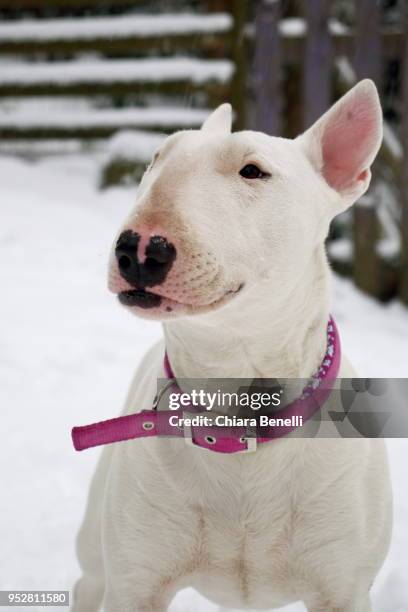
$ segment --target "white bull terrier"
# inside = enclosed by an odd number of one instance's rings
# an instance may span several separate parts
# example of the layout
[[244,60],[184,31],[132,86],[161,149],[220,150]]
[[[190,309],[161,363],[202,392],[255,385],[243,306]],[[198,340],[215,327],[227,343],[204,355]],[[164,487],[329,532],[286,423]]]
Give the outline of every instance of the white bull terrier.
[[[324,244],[332,218],[354,203],[370,186],[370,168],[382,139],[382,114],[374,83],[366,80],[356,86],[300,137],[292,141],[251,131],[231,133],[231,107],[225,103],[211,114],[200,130],[182,131],[167,138],[145,173],[138,192],[137,204],[120,231],[110,264],[110,288],[133,313],[163,321],[165,341],[148,352],[135,377],[125,408],[125,416],[152,409],[158,378],[164,377],[164,344],[175,378],[308,378],[318,370],[326,351],[326,330],[329,317],[329,271]],[[74,612],[95,612],[102,606],[106,612],[165,612],[178,590],[190,585],[211,600],[226,607],[268,609],[301,600],[310,612],[368,612],[371,608],[369,590],[388,550],[391,527],[391,497],[387,459],[382,439],[298,438],[290,435],[258,445],[256,452],[209,452],[182,439],[152,437],[105,446],[91,488],[87,512],[78,540],[78,554],[83,573],[75,588]],[[338,377],[354,375],[343,356]]]

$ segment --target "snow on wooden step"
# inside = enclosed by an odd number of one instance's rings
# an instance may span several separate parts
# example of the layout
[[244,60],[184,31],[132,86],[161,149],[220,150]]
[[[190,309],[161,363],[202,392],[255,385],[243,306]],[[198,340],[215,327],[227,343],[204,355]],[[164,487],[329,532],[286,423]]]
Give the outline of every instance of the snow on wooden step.
[[[78,139],[60,140],[62,139],[32,140],[20,140],[0,139],[0,155],[13,155],[36,159],[43,156],[56,155],[63,155],[79,153],[84,150],[84,144],[83,140]],[[97,143],[87,143],[87,155],[99,153],[101,159],[105,152],[103,148],[104,143],[98,140]]]
[[183,14],[139,15],[128,15],[73,19],[54,19],[37,21],[32,20],[4,23],[0,24],[0,42],[11,42],[61,40],[89,40],[106,37],[111,38],[163,36],[213,33],[219,33],[229,31],[232,27],[233,21],[231,15],[224,13],[209,15],[198,15],[182,13]]
[[154,153],[167,137],[163,134],[158,134],[141,131],[124,130],[113,136],[109,143],[107,148],[106,163],[116,160],[122,159],[131,161],[148,162],[152,157]]
[[182,127],[199,127],[211,111],[207,109],[198,109],[159,107],[153,108],[94,109],[79,109],[72,111],[58,109],[54,111],[50,108],[44,113],[40,108],[17,111],[0,111],[0,128],[11,128],[23,130],[29,128],[86,128],[110,127],[115,128],[124,126],[149,128],[150,127],[162,127],[163,129],[176,126]]
[[233,74],[233,63],[227,60],[204,60],[180,57],[176,58],[128,60],[89,60],[70,62],[65,62],[22,64],[0,64],[0,85],[29,85],[49,83],[65,84],[78,83],[97,83],[142,82],[155,82],[188,81],[198,84],[210,81],[227,82]]

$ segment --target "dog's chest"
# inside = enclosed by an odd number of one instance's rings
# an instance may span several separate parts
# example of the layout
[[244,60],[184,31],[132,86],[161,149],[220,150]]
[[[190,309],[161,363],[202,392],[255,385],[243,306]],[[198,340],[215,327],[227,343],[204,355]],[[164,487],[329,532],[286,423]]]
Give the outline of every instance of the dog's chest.
[[[269,608],[282,606],[313,587],[313,572],[321,566],[321,551],[329,542],[338,542],[347,526],[340,517],[347,517],[347,524],[355,514],[353,498],[347,494],[350,488],[349,473],[357,476],[362,456],[345,441],[297,439],[285,438],[265,445],[252,455],[222,455],[187,446],[184,441],[150,440],[149,447],[127,446],[133,451],[126,462],[123,452],[118,454],[119,464],[112,467],[111,489],[106,497],[105,521],[113,538],[115,547],[129,551],[122,571],[128,568],[128,557],[136,567],[145,567],[146,558],[155,558],[154,576],[161,575],[160,581],[180,588],[189,584],[209,598],[227,607]],[[329,520],[327,508],[341,509],[335,522]],[[133,546],[137,534],[138,544]]]
[[288,568],[290,564],[293,530],[293,517],[289,496],[274,496],[258,487],[253,489],[249,483],[231,483],[226,492],[230,502],[217,504],[214,500],[210,507],[205,507],[201,510],[200,523],[201,552],[202,556],[194,582],[196,587],[206,596],[230,606],[239,606],[244,603],[253,607],[270,606],[273,595],[274,605],[283,605],[287,601],[286,596],[290,589],[288,583]]
[[[293,565],[291,560],[295,550],[293,537],[296,518],[292,474],[293,466],[286,465],[281,457],[282,471],[274,469],[270,462],[269,453],[260,453],[256,458],[243,457],[237,461],[230,457],[221,462],[210,456],[205,471],[195,470],[195,483],[191,482],[191,507],[195,516],[193,537],[197,543],[196,569],[192,577],[193,585],[206,596],[227,606],[249,605],[253,607],[271,606],[271,597],[275,606],[287,603],[291,588],[288,568]],[[213,458],[218,464],[218,469],[211,465]]]

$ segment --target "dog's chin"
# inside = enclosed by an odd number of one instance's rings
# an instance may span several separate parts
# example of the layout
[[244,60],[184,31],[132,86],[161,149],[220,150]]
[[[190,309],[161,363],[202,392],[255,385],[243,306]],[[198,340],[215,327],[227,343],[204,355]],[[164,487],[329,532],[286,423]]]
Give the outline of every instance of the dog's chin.
[[164,320],[186,316],[193,316],[208,313],[220,309],[228,303],[239,294],[243,287],[243,283],[233,289],[226,289],[221,298],[216,299],[204,304],[190,304],[173,299],[156,292],[143,289],[133,289],[122,291],[117,295],[119,302],[137,316],[144,318],[159,320]]

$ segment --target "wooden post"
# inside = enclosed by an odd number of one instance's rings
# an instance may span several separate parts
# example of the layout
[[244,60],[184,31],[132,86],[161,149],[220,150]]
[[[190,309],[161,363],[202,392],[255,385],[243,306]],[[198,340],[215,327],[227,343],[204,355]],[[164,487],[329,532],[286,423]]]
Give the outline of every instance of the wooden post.
[[308,0],[305,4],[308,28],[307,32],[304,65],[303,93],[304,101],[304,128],[306,129],[329,108],[331,100],[331,80],[332,46],[328,20],[329,20],[330,0]]
[[[379,225],[377,213],[377,200],[373,199],[373,204],[368,206],[363,204],[370,196],[365,196],[361,203],[355,203],[353,217],[354,247],[354,259],[353,266],[355,283],[360,288],[370,294],[378,297],[383,293],[381,285],[381,262],[376,250],[379,231]],[[379,87],[381,78],[380,12],[378,3],[371,0],[356,0],[356,33],[355,66],[357,79],[372,78]]]
[[354,205],[353,228],[354,252],[353,270],[355,283],[361,290],[373,296],[380,297],[381,293],[380,280],[381,275],[379,259],[376,252],[376,245],[378,238],[378,222],[376,210],[377,202],[371,193],[369,196],[364,196]]
[[245,27],[247,19],[247,0],[231,0],[231,11],[234,22],[232,36],[233,36],[232,47],[232,58],[235,68],[232,85],[232,103],[236,114],[234,124],[235,130],[243,130],[246,126],[246,103],[247,89],[246,85],[247,69],[247,51],[245,41]]
[[369,78],[374,80],[378,88],[381,88],[382,74],[382,56],[380,26],[380,13],[379,2],[371,0],[356,0],[356,25],[355,48],[355,66],[358,79]]
[[[402,112],[402,140],[404,153],[401,180],[401,204],[402,208],[401,223],[401,257],[400,294],[401,298],[404,303],[408,304],[408,116],[407,112]],[[403,66],[403,95],[402,108],[406,110],[408,102],[408,41],[405,37],[405,54]],[[405,31],[407,37],[408,31],[408,6],[405,10]]]
[[281,135],[281,111],[282,107],[281,96],[281,65],[280,38],[278,29],[280,14],[280,0],[259,0],[256,17],[255,54],[254,69],[254,85],[256,115],[255,122],[256,129],[271,135]]
[[210,12],[227,12],[229,7],[229,3],[228,0],[207,0],[205,4],[206,4],[207,10]]

